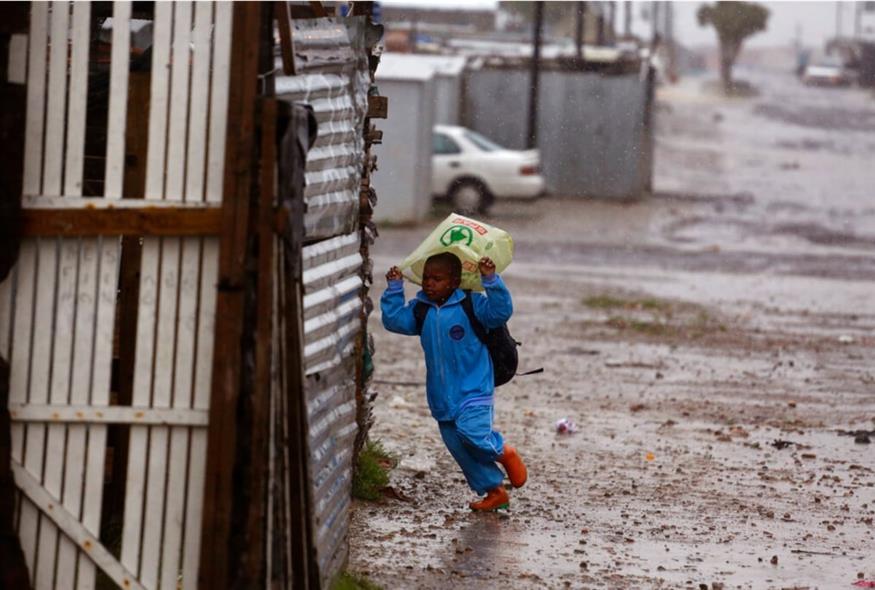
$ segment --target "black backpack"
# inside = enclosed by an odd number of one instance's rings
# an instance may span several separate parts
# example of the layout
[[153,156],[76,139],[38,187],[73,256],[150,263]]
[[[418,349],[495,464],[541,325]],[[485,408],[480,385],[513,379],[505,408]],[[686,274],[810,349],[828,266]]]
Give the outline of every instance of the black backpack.
[[[494,367],[494,386],[500,386],[508,382],[515,376],[518,365],[518,358],[517,347],[521,344],[512,338],[506,324],[488,331],[475,316],[470,290],[464,290],[466,297],[461,301],[461,305],[467,316],[476,336],[488,349]],[[416,322],[416,334],[421,334],[424,322],[430,306],[423,302],[419,301],[414,305],[413,311]],[[542,372],[543,368],[532,372]]]

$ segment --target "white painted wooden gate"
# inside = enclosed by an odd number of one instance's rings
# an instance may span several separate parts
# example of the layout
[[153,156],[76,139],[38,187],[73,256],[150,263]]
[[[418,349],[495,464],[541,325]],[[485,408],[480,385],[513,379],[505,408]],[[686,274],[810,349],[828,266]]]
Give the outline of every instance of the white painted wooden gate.
[[[132,406],[110,405],[111,369],[117,310],[120,237],[105,235],[101,237],[41,237],[24,239],[17,267],[0,288],[0,354],[11,360],[10,409],[13,420],[13,471],[20,492],[16,520],[34,588],[94,588],[99,568],[121,588],[191,588],[197,585],[218,261],[218,237],[145,237],[143,243]],[[92,4],[85,2],[33,2],[26,60],[28,89],[24,181],[24,208],[124,208],[125,143],[128,108],[146,113],[145,105],[128,104],[131,2],[113,2],[104,196],[83,197],[88,79]],[[231,3],[156,2],[154,13],[145,197],[150,204],[218,208],[222,198],[232,18]],[[100,539],[108,424],[130,424],[127,481],[120,549],[107,547]]]

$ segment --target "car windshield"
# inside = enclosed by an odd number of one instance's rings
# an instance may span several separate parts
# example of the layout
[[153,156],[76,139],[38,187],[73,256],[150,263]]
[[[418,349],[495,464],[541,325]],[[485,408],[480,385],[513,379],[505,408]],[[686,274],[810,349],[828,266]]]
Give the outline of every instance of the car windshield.
[[466,131],[464,134],[467,139],[473,143],[480,149],[483,151],[488,152],[503,150],[504,148],[495,143],[483,136],[473,131]]

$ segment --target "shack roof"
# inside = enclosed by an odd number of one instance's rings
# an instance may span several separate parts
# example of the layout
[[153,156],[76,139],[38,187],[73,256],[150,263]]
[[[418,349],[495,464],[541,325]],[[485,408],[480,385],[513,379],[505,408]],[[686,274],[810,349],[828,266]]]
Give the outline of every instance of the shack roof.
[[391,53],[383,53],[376,74],[377,79],[397,79],[425,80],[435,76],[458,76],[464,68],[467,60],[464,56],[448,56],[413,54]]

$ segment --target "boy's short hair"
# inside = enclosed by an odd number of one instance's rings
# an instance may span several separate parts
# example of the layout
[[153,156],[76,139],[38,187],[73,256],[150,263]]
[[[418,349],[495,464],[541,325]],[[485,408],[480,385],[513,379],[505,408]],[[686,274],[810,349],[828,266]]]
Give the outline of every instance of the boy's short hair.
[[444,252],[430,256],[426,261],[426,265],[435,264],[442,266],[448,269],[453,278],[461,279],[462,267],[460,259],[454,254],[450,252]]

